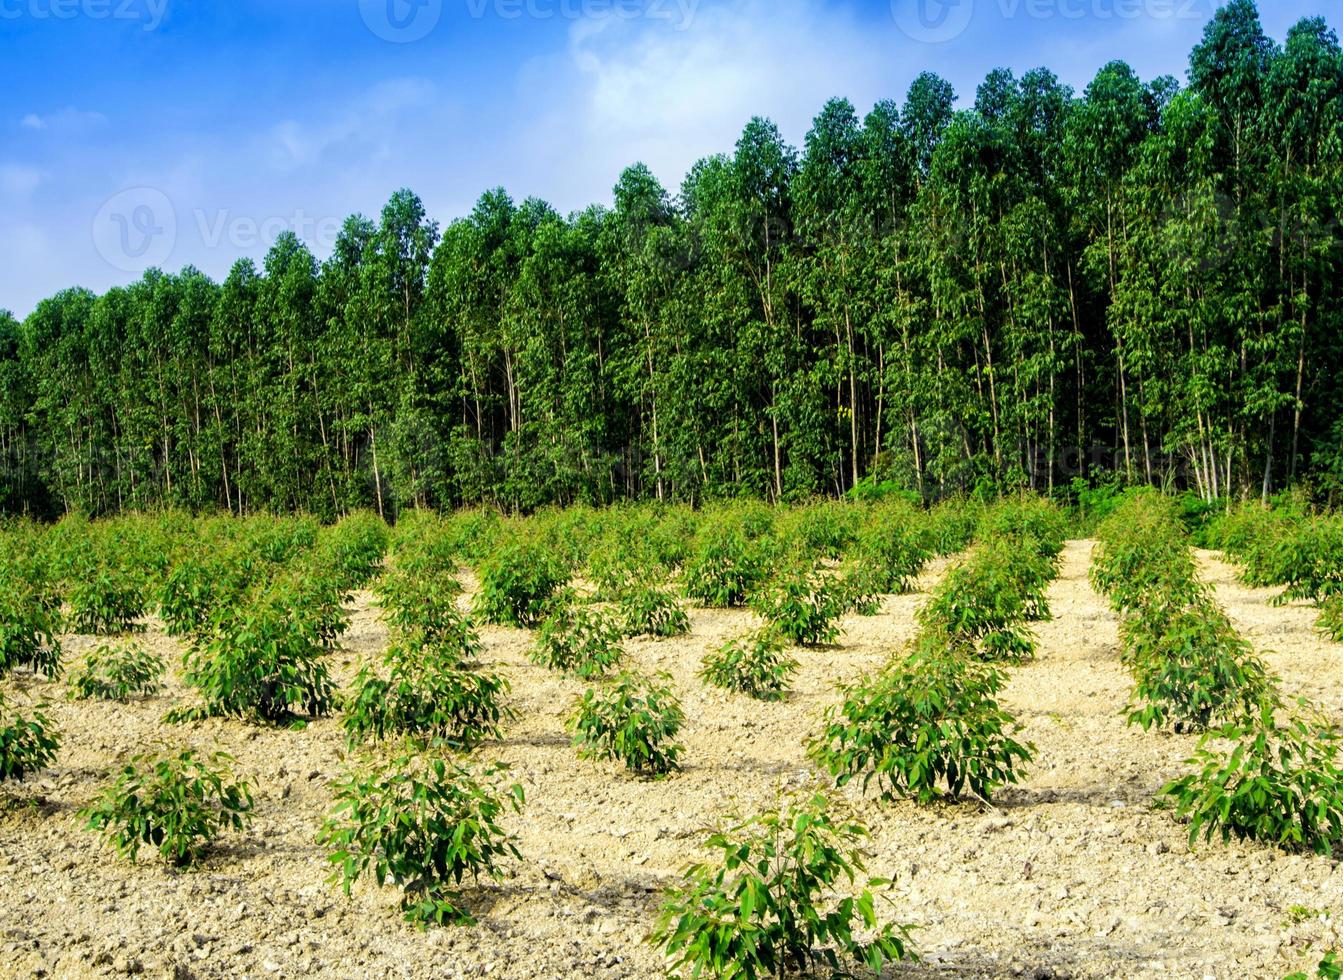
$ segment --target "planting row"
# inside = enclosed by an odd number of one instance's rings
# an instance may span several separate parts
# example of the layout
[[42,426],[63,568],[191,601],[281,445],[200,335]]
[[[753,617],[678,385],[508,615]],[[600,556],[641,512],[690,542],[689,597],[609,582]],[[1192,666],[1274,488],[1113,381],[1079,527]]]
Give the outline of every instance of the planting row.
[[1204,733],[1186,774],[1161,789],[1159,799],[1189,821],[1190,837],[1252,838],[1329,854],[1343,841],[1343,770],[1338,765],[1339,735],[1318,709],[1304,702],[1288,705],[1263,664],[1198,577],[1187,534],[1167,500],[1152,492],[1133,493],[1100,528],[1091,579],[1120,614],[1124,661],[1136,680],[1128,721],[1145,727]]

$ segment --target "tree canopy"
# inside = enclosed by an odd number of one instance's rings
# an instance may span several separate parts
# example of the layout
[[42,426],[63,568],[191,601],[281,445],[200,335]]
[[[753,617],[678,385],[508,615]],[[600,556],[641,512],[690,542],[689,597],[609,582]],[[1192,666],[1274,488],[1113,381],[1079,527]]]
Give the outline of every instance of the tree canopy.
[[1191,56],[1187,87],[1166,76],[1144,82],[1122,61],[1105,65],[1079,95],[1046,70],[990,72],[967,109],[937,74],[920,74],[901,103],[883,100],[864,115],[845,98],[824,104],[799,150],[768,119],[750,119],[732,150],[698,162],[675,191],[638,163],[619,176],[612,203],[563,216],[544,202],[489,189],[470,214],[440,228],[411,190],[397,191],[377,219],[348,218],[329,257],[319,261],[294,234],[280,235],[259,267],[244,259],[218,284],[197,270],[157,271],[101,295],[73,288],[45,300],[21,323],[0,310],[0,510],[45,513],[170,506],[233,511],[302,510],[333,517],[352,509],[492,503],[511,509],[634,498],[689,500],[744,494],[776,499],[847,492],[871,477],[932,497],[970,487],[1051,489],[1078,476],[1186,486],[1207,497],[1265,494],[1308,478],[1324,484],[1343,473],[1343,237],[1343,50],[1323,19],[1302,19],[1280,45],[1264,34],[1253,0],[1232,0],[1215,14]]

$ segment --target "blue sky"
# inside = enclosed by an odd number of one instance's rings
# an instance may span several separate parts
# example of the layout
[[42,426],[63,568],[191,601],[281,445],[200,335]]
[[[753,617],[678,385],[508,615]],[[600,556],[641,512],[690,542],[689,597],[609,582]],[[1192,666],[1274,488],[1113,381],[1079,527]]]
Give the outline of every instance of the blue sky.
[[[239,256],[261,257],[279,229],[294,228],[324,257],[341,218],[354,211],[375,215],[394,189],[408,185],[441,223],[466,213],[483,190],[501,184],[517,198],[540,196],[564,211],[607,200],[621,168],[642,159],[673,191],[696,158],[728,149],[751,114],[769,115],[796,144],[826,98],[844,94],[863,111],[879,98],[900,98],[917,72],[931,68],[953,81],[964,103],[990,68],[1047,66],[1080,91],[1104,62],[1121,57],[1146,78],[1169,73],[1181,78],[1215,0],[590,0],[0,0],[0,305],[23,317],[43,297],[72,284],[99,290],[133,280],[148,263],[175,269],[191,263],[219,279]],[[1334,0],[1263,0],[1260,15],[1277,40],[1301,16],[1328,12]]]

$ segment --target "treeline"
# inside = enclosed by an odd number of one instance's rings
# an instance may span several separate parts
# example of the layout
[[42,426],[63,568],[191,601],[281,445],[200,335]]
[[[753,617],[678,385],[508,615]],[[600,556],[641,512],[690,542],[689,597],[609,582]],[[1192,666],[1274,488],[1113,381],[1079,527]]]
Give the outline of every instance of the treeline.
[[9,510],[104,512],[157,505],[338,514],[353,509],[491,502],[507,507],[651,497],[683,501],[746,493],[773,499],[847,492],[864,480],[893,483],[931,496],[972,486],[1053,488],[1077,475],[1189,486],[1207,497],[1261,494],[1301,480],[1343,483],[1343,238],[1343,52],[1323,19],[1301,20],[1280,45],[1265,35],[1251,0],[1233,0],[1207,26],[1183,87],[1170,76],[1144,82],[1123,62],[1107,64],[1079,97],[1047,70],[991,72],[965,110],[946,81],[925,72],[900,104],[882,101],[861,119],[847,100],[827,102],[798,152],[763,118],[750,121],[732,153],[700,160],[674,196],[643,166],[630,167],[616,184],[613,205],[562,216],[544,202],[488,191],[470,215],[440,229],[409,190],[396,193],[378,219],[348,218],[330,257],[320,263],[295,236],[282,235],[259,268],[245,259],[218,285],[198,271],[156,272],[100,296],[75,288],[44,301],[22,324],[0,315],[0,505]]

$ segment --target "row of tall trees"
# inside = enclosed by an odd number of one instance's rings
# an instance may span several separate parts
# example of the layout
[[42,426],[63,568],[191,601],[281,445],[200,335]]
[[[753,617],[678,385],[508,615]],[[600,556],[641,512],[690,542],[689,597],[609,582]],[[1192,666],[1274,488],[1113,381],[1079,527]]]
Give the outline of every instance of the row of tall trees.
[[871,475],[931,495],[976,484],[1051,488],[1073,476],[1112,472],[1129,481],[1177,482],[1210,496],[1268,493],[1308,475],[1343,477],[1343,236],[1343,51],[1323,19],[1301,20],[1280,46],[1265,36],[1252,0],[1234,0],[1217,13],[1193,54],[1185,88],[1168,76],[1144,82],[1123,62],[1107,64],[1079,96],[1048,71],[992,71],[963,110],[946,80],[924,73],[901,104],[881,102],[863,117],[843,98],[826,103],[798,151],[766,119],[752,119],[732,152],[699,161],[673,195],[641,164],[622,173],[611,205],[562,216],[544,202],[487,191],[470,215],[440,229],[409,190],[396,193],[376,221],[352,216],[324,262],[290,234],[279,237],[260,268],[244,259],[218,284],[196,270],[157,272],[100,296],[74,288],[43,302],[22,324],[0,315],[0,507],[99,511],[162,505],[319,512],[487,501],[510,507],[637,497],[689,500],[744,492],[776,498],[846,491]]

